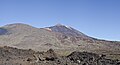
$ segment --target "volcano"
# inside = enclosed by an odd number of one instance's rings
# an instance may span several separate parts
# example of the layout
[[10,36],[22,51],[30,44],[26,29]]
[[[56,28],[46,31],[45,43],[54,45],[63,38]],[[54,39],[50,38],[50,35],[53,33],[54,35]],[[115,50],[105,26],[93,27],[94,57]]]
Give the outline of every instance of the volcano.
[[[37,28],[26,24],[18,23],[13,23],[15,24],[10,24],[0,27],[0,45],[2,46],[6,46],[6,45],[8,46],[20,48],[25,49],[31,49],[41,51],[51,49],[49,48],[60,50],[68,50],[72,51],[70,50],[91,51],[96,51],[100,50],[105,51],[120,51],[120,42],[116,41],[112,41],[104,40],[97,39],[89,36],[71,27],[59,24],[49,27],[41,28]],[[9,33],[11,34],[8,34]]]

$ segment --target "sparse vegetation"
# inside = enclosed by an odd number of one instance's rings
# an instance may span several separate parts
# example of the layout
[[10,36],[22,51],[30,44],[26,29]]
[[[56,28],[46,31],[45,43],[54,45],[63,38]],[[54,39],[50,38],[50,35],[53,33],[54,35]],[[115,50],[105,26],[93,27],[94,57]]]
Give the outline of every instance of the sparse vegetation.
[[[38,65],[76,65],[90,65],[90,62],[94,63],[91,65],[97,65],[96,62],[97,61],[89,61],[88,59],[93,59],[94,55],[91,55],[88,53],[87,52],[95,53],[95,55],[99,55],[103,54],[107,57],[99,61],[101,64],[101,61],[110,65],[109,63],[113,63],[112,65],[119,65],[117,59],[120,60],[120,42],[110,41],[96,39],[88,36],[74,29],[68,28],[62,25],[62,27],[58,26],[49,27],[51,31],[49,31],[44,28],[37,28],[24,24],[13,24],[11,25],[7,25],[0,28],[2,31],[2,35],[0,35],[0,45],[6,46],[4,47],[0,47],[0,65]],[[86,62],[84,58],[79,55],[84,53],[80,51],[86,51],[86,53],[84,54],[87,58],[87,61]],[[75,51],[79,51],[78,54],[73,54],[71,57],[70,54]],[[7,34],[10,33],[9,35],[3,34],[3,30],[7,30]],[[59,30],[58,31],[54,31],[54,27],[55,27],[55,30]],[[48,51],[46,50],[50,49],[51,47],[52,49]],[[42,51],[46,51],[48,52],[40,52]],[[24,49],[29,49],[27,50],[22,50]],[[81,60],[81,59],[85,61],[84,62],[82,61]],[[17,47],[15,48],[11,48],[13,47]],[[18,48],[22,48],[20,49],[16,49]],[[72,60],[70,60],[71,58],[72,56]],[[12,47],[8,47],[9,46],[10,46]],[[52,50],[53,48],[54,50]],[[55,52],[53,51],[55,50]],[[107,64],[103,64],[105,65]],[[36,51],[33,51],[34,50]],[[36,52],[37,51],[39,52]],[[81,62],[83,63],[80,63]],[[11,64],[12,63],[14,64]],[[116,63],[118,64],[115,64]]]

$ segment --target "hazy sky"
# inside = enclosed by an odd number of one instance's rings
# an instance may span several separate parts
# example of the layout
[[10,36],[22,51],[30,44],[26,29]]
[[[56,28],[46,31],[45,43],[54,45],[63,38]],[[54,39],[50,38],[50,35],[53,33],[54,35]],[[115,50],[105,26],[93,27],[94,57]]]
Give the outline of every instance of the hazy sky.
[[24,23],[29,24],[35,27],[44,27],[54,25],[58,23],[59,23],[70,26],[90,36],[102,39],[113,40],[119,40],[120,42],[120,29],[119,31],[120,25],[120,0],[0,0],[0,26],[2,26],[6,24],[17,23]]

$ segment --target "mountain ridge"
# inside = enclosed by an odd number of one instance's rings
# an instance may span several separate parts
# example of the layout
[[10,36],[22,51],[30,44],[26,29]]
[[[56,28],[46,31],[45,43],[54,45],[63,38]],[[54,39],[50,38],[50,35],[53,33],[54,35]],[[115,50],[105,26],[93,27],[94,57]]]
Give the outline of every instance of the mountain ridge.
[[[105,39],[102,39],[96,38],[85,34],[81,32],[80,31],[73,28],[69,26],[64,25],[59,23],[59,24],[54,25],[49,27],[38,28],[39,29],[52,29],[54,27],[64,27],[68,29],[71,29],[78,32],[82,35],[95,39],[102,40],[106,40]],[[26,26],[34,28],[37,28],[37,27],[32,26],[27,24],[21,23],[14,23],[12,24],[8,24],[0,27],[0,28],[4,28],[9,27],[7,28],[15,26],[22,26],[20,27],[25,26]],[[54,31],[53,29],[53,32],[59,32],[61,31]],[[107,40],[105,41],[114,41],[112,40]],[[61,32],[61,33],[62,33],[63,32]],[[77,36],[77,35],[76,34],[76,36]],[[117,40],[116,41],[117,43]],[[119,42],[119,41],[118,40],[118,42]]]
[[43,50],[47,50],[51,48],[56,49],[69,49],[69,50],[73,49],[89,51],[92,50],[103,50],[107,49],[112,50],[116,50],[116,48],[119,52],[120,43],[115,41],[111,41],[101,40],[91,37],[90,37],[75,29],[71,27],[68,27],[64,25],[60,25],[59,23],[59,25],[51,26],[52,27],[39,28],[33,27],[29,25],[20,23],[17,23],[13,24],[9,24],[2,27],[0,27],[6,30],[8,30],[8,33],[11,33],[6,35],[7,34],[0,35],[0,43],[1,41],[0,45],[14,46],[19,48],[23,48],[27,49],[32,48],[33,50],[37,50],[41,51]]

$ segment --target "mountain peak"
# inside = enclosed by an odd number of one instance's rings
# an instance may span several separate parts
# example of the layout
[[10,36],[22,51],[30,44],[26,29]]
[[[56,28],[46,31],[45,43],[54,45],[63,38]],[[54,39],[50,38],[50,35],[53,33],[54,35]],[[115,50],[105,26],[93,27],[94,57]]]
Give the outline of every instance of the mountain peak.
[[59,23],[54,26],[63,26],[65,25]]
[[7,28],[12,27],[24,27],[22,28],[27,27],[33,27],[27,24],[21,23],[14,23],[12,24],[8,24],[2,27],[9,27]]
[[56,24],[55,27],[64,27],[69,29],[73,28],[72,27],[61,24]]
[[14,23],[12,24],[8,24],[4,26],[15,26],[22,25],[26,25],[28,24],[18,23]]
[[56,32],[63,33],[65,35],[69,36],[82,37],[86,37],[88,36],[79,31],[71,27],[65,25],[59,24],[57,24],[57,25],[49,27],[46,28],[49,28],[51,31]]

